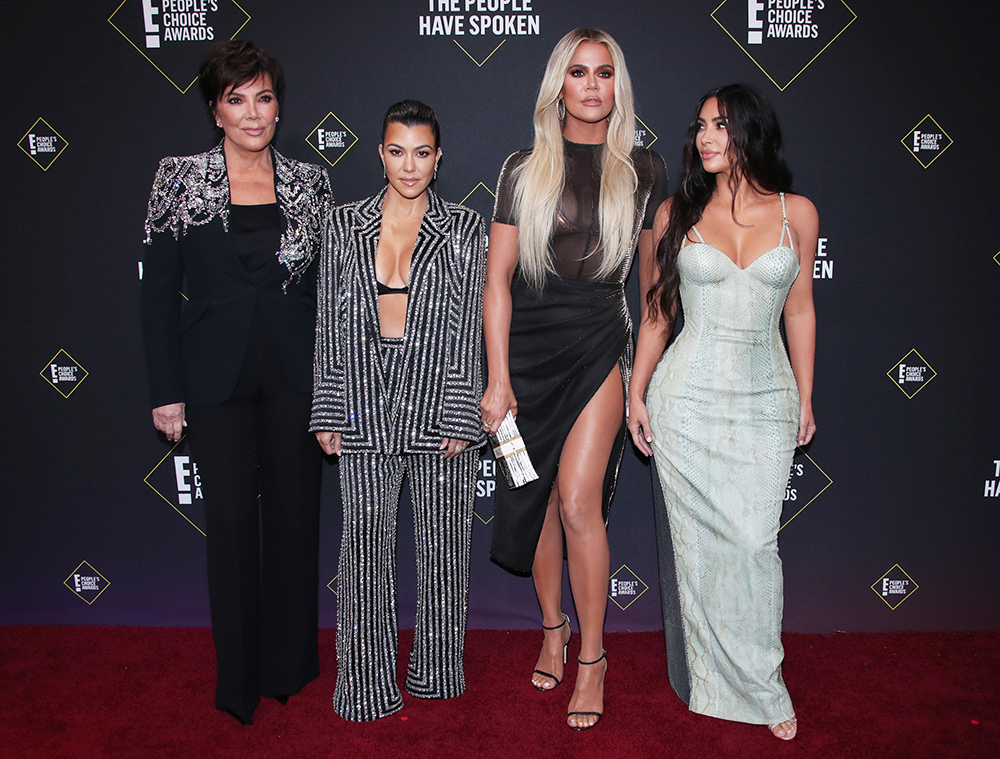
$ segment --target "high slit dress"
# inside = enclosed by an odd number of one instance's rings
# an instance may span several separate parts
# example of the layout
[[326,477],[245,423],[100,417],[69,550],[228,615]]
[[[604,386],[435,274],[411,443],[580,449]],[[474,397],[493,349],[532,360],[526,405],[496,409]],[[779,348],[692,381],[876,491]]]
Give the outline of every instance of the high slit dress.
[[683,329],[659,363],[649,383],[647,398],[658,484],[654,489],[667,657],[671,686],[692,711],[714,717],[756,724],[777,724],[795,716],[781,672],[782,569],[776,546],[780,514],[796,441],[800,410],[798,390],[778,327],[787,295],[799,272],[799,261],[792,244],[782,195],[783,227],[777,245],[741,269],[726,253],[706,243],[696,228],[691,228],[699,241],[683,246],[679,252],[680,296],[685,318]]
[[[539,479],[511,491],[502,481],[497,489],[490,559],[514,574],[529,575],[564,443],[583,409],[616,366],[620,369],[626,399],[634,351],[631,321],[623,289],[634,257],[628,256],[618,271],[603,279],[596,277],[604,255],[599,247],[599,197],[604,146],[564,142],[566,177],[549,251],[553,268],[541,289],[534,288],[516,270],[511,286],[512,312],[509,344],[510,381],[518,404],[517,424]],[[630,247],[634,251],[640,230],[652,228],[653,215],[667,193],[666,172],[662,158],[652,150],[636,148],[631,155],[638,179]],[[501,170],[493,222],[517,225],[513,199],[516,170],[532,153],[528,150],[511,154]],[[604,480],[603,514],[606,522],[625,442],[625,407]]]

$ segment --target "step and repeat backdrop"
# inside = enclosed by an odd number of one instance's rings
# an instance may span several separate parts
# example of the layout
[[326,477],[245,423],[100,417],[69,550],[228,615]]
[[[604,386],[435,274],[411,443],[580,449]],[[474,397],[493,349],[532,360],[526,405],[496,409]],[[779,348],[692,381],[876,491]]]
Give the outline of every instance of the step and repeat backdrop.
[[[636,143],[662,153],[675,187],[683,136],[703,92],[734,80],[755,83],[773,100],[782,121],[797,190],[816,202],[822,221],[813,275],[819,324],[815,400],[819,435],[790,468],[779,540],[786,578],[785,627],[790,631],[983,629],[1000,627],[995,545],[1000,531],[1000,445],[996,383],[1000,250],[995,47],[1000,25],[988,3],[863,0],[367,0],[271,2],[264,0],[5,0],[0,3],[0,34],[6,103],[0,129],[3,182],[0,227],[3,243],[3,461],[0,623],[208,625],[204,546],[204,482],[184,440],[171,447],[153,430],[147,400],[137,310],[143,218],[158,159],[207,151],[215,140],[194,79],[200,59],[214,40],[242,37],[276,54],[285,69],[288,87],[275,146],[286,155],[325,167],[339,202],[367,197],[383,185],[377,150],[382,114],[396,100],[417,97],[435,108],[442,125],[441,195],[490,214],[499,168],[507,154],[530,144],[532,107],[548,52],[565,31],[583,24],[607,29],[624,47],[637,96]],[[649,464],[628,445],[609,524],[612,564],[607,625],[610,630],[646,630],[661,627]],[[469,620],[473,628],[528,628],[540,624],[531,582],[505,573],[487,560],[497,471],[490,457],[480,463]],[[321,623],[335,625],[340,519],[336,464],[324,471]],[[411,517],[403,508],[398,546],[401,626],[412,627],[415,590]],[[637,310],[635,276],[628,297]]]

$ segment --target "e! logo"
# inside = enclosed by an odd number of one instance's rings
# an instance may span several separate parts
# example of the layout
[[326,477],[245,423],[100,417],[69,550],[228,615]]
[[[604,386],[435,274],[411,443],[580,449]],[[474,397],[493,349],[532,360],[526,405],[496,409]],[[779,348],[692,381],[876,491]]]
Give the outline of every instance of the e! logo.
[[153,5],[151,0],[142,0],[144,25],[146,34],[145,37],[145,44],[147,49],[156,49],[160,48],[159,25],[154,22],[154,15],[159,14],[159,8]]

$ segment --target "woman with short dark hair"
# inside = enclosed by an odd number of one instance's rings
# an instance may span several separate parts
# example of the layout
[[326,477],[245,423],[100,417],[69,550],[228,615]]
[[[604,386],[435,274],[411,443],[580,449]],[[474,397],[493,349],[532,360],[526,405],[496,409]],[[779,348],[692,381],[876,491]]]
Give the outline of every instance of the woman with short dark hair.
[[[671,537],[660,541],[661,567],[671,565],[676,553],[676,573],[678,608],[663,608],[671,684],[692,711],[720,718],[769,726],[776,738],[791,740],[798,729],[793,707],[781,675],[782,572],[776,546],[780,514],[795,447],[809,443],[816,429],[811,402],[815,345],[815,313],[812,294],[812,264],[818,237],[818,214],[809,199],[790,193],[792,176],[782,156],[781,134],[773,108],[755,88],[738,84],[715,89],[703,97],[684,144],[684,172],[677,193],[659,208],[654,224],[658,277],[647,295],[647,313],[641,325],[629,402],[629,427],[637,448],[654,458],[663,496],[658,505],[669,519]],[[684,328],[664,355],[678,307],[683,304]],[[783,316],[788,345],[786,354],[778,325]],[[674,572],[663,572],[661,582],[674,583]]]
[[247,42],[232,40],[212,45],[199,73],[202,96],[222,139],[207,153],[162,159],[149,200],[140,302],[154,425],[172,442],[180,441],[186,425],[205,491],[209,595],[218,670],[215,706],[249,725],[261,695],[285,701],[318,675],[318,524],[321,457],[308,433],[315,321],[315,259],[332,199],[328,176],[322,168],[286,158],[271,147],[278,121],[284,80],[276,58]]

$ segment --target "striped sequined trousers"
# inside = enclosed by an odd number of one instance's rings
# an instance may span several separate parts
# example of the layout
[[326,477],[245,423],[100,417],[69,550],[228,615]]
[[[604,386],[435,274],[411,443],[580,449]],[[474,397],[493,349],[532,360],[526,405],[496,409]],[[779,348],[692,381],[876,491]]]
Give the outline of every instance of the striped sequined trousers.
[[[398,505],[403,478],[408,477],[413,508],[417,579],[417,614],[414,639],[405,685],[409,693],[420,698],[452,698],[465,691],[463,661],[468,602],[470,547],[479,451],[470,449],[450,460],[437,453],[397,454],[346,452],[339,461],[344,520],[338,579],[338,673],[333,702],[336,713],[348,720],[369,721],[390,715],[404,706],[396,678],[398,649],[395,563]],[[388,397],[399,398],[402,340],[382,339]]]

